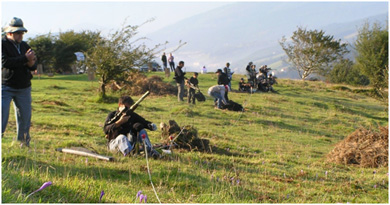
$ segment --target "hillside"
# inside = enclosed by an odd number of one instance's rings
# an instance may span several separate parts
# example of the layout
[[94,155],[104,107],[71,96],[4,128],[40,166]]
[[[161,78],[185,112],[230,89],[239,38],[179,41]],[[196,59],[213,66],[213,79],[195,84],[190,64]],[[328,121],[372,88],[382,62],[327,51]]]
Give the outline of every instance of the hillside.
[[[388,167],[372,168],[361,168],[357,166],[346,166],[325,162],[326,156],[333,148],[335,144],[360,127],[377,129],[377,125],[388,125],[388,105],[359,93],[351,92],[339,85],[326,84],[322,82],[306,82],[280,79],[274,87],[279,93],[246,93],[230,92],[229,98],[244,105],[246,111],[241,113],[214,109],[212,99],[207,96],[206,102],[190,106],[186,103],[177,103],[177,96],[150,96],[145,99],[135,112],[157,124],[174,120],[181,126],[190,125],[197,129],[199,137],[209,140],[214,149],[208,153],[174,149],[171,157],[156,160],[148,159],[154,186],[162,203],[388,203]],[[136,194],[140,190],[148,196],[148,203],[158,203],[149,180],[146,163],[144,156],[124,157],[120,154],[108,152],[102,129],[103,123],[108,113],[117,107],[117,101],[105,104],[96,102],[98,83],[88,81],[86,75],[57,75],[52,78],[44,76],[32,80],[33,113],[31,131],[32,140],[30,149],[19,147],[17,143],[12,143],[16,129],[13,109],[11,108],[10,121],[6,131],[2,138],[2,203],[98,203],[101,190],[105,192],[101,203],[137,203]],[[109,162],[57,152],[56,148],[73,147],[86,147],[101,154],[115,157],[116,161]],[[215,74],[201,74],[199,78],[201,91],[207,95],[207,89],[216,82]],[[47,181],[51,181],[53,185],[33,195],[26,200],[26,196]],[[153,144],[162,142],[160,131],[148,132]],[[236,89],[240,75],[234,75],[233,88]],[[119,93],[109,93],[113,98],[119,97]],[[172,78],[163,80],[174,84]],[[163,76],[162,72],[150,74]],[[132,96],[135,100],[141,96]]]
[[[236,73],[242,73],[247,63],[252,61],[259,66],[263,64],[276,64],[275,71],[284,77],[294,77],[289,73],[282,73],[281,69],[287,70],[288,66],[281,62],[281,57],[284,53],[277,42],[284,36],[291,36],[299,25],[311,29],[324,29],[328,35],[333,35],[346,41],[350,42],[357,32],[357,28],[367,20],[385,23],[388,18],[388,2],[276,2],[241,2],[232,4],[188,18],[172,25],[159,30],[147,36],[151,40],[149,44],[153,45],[167,41],[171,42],[165,50],[168,54],[180,40],[187,42],[186,46],[175,52],[176,60],[183,60],[187,63],[186,67],[192,71],[199,70],[204,64],[211,71],[224,66],[227,61],[231,62],[232,67]],[[271,60],[268,56],[272,56]]]

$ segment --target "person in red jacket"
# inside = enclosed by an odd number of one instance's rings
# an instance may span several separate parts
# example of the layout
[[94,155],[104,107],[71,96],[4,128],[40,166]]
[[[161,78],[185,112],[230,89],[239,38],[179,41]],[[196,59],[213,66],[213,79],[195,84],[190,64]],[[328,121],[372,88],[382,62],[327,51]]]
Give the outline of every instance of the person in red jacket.
[[6,34],[2,39],[2,137],[4,133],[8,122],[10,105],[11,101],[13,101],[16,115],[17,127],[17,140],[21,142],[21,147],[25,145],[29,147],[30,141],[30,135],[29,130],[30,128],[32,111],[31,106],[32,101],[31,94],[31,82],[32,76],[31,72],[37,69],[36,61],[37,59],[35,53],[27,43],[23,41],[23,34],[28,31],[24,27],[23,22],[20,18],[14,17],[9,24],[10,25],[3,30]]

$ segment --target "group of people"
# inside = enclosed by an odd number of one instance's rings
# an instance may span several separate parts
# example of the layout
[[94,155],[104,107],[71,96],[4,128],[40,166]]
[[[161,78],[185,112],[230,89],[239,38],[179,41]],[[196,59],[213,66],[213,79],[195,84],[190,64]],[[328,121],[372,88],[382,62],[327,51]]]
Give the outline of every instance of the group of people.
[[[37,58],[35,53],[27,43],[23,41],[23,36],[27,31],[21,19],[14,17],[10,22],[8,27],[4,29],[5,35],[2,40],[2,135],[4,134],[8,121],[10,105],[11,101],[13,101],[15,109],[17,125],[17,140],[21,143],[21,147],[30,145],[30,135],[29,131],[31,122],[31,82],[32,76],[31,72],[37,70]],[[132,152],[137,145],[136,142],[142,142],[146,148],[145,152],[153,156],[159,156],[158,152],[154,151],[147,134],[146,129],[153,131],[157,130],[157,126],[134,112],[122,114],[122,111],[127,110],[135,103],[130,96],[122,96],[118,102],[118,109],[109,113],[104,124],[104,132],[108,138],[108,146],[110,150],[118,150],[125,156]],[[170,53],[168,59],[164,53],[162,57],[164,68],[168,69],[168,63],[172,72],[175,72],[175,79],[178,89],[178,102],[184,101],[184,86],[186,85],[188,89],[188,103],[195,104],[195,98],[196,90],[199,90],[198,72],[194,72],[193,76],[188,79],[185,77],[186,73],[182,69],[184,66],[184,61],[180,61],[175,69],[174,56]],[[216,71],[218,78],[217,84],[208,89],[208,94],[214,98],[215,108],[222,109],[222,105],[227,105],[229,101],[228,94],[231,88],[232,73],[230,67],[230,63],[226,63],[225,67]],[[205,66],[201,72],[207,72]],[[253,81],[252,72],[249,79]],[[114,116],[119,116],[114,120]]]
[[273,74],[268,74],[268,72],[272,69],[267,67],[267,65],[262,65],[257,73],[256,69],[256,65],[255,65],[251,62],[249,62],[246,68],[248,82],[246,84],[243,78],[242,77],[239,83],[239,90],[242,91],[249,91],[255,89],[265,92],[271,91],[272,92],[277,92],[273,89],[273,85],[277,83],[274,76],[271,75]]

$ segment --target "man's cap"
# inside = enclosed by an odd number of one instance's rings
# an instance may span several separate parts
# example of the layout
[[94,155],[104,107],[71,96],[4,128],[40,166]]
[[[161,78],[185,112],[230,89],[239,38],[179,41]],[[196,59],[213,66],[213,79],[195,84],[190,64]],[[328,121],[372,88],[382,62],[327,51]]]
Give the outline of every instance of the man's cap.
[[242,80],[244,80],[244,78],[239,79]]
[[8,26],[8,27],[5,28],[4,32],[8,33],[12,33],[20,31],[27,32],[27,29],[23,27],[23,22],[20,18],[14,17],[10,22]]
[[222,69],[218,69],[215,73],[217,73],[221,72],[222,74]]
[[197,72],[193,72],[195,73],[193,74],[197,76],[199,74]]

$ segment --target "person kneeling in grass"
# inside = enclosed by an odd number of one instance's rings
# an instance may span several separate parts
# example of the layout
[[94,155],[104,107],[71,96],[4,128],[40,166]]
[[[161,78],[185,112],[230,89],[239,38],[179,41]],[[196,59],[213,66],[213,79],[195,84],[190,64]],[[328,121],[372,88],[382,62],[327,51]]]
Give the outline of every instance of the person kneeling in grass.
[[136,142],[142,142],[143,140],[146,145],[148,154],[154,157],[158,157],[159,153],[152,149],[152,145],[149,139],[145,128],[146,128],[152,131],[158,130],[156,124],[146,120],[135,112],[130,112],[127,116],[125,111],[121,116],[115,117],[124,110],[128,110],[134,103],[134,102],[130,96],[124,96],[119,98],[118,105],[118,110],[111,112],[107,117],[104,126],[104,131],[109,141],[108,146],[111,151],[119,150],[124,156],[128,155],[132,150],[135,150]]

